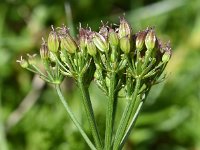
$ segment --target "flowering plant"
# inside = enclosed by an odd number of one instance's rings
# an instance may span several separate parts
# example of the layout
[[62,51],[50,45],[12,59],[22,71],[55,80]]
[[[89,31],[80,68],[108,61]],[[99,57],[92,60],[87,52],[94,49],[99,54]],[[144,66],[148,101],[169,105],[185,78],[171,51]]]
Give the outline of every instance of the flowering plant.
[[[160,81],[160,78],[171,56],[171,49],[168,42],[165,46],[161,42],[156,36],[154,28],[149,28],[134,34],[129,24],[124,18],[120,18],[120,22],[119,26],[114,27],[103,24],[99,32],[95,32],[88,28],[79,27],[79,32],[77,40],[69,34],[69,29],[64,26],[54,29],[53,25],[47,41],[43,40],[40,50],[41,61],[45,69],[44,72],[39,68],[35,60],[35,56],[28,55],[29,59],[22,59],[17,61],[23,67],[39,75],[44,80],[54,85],[59,97],[69,116],[74,123],[89,146],[93,150],[100,150],[104,149],[109,150],[114,149],[112,150],[122,149],[134,125],[145,100],[152,86]],[[83,105],[89,123],[94,142],[89,138],[71,110],[60,89],[60,85],[65,77],[73,77],[81,91]],[[104,142],[102,141],[96,121],[90,97],[89,89],[90,85],[93,80],[104,93],[108,97],[107,101],[106,116],[106,125]],[[123,95],[126,100],[127,104],[123,111],[120,122],[115,122],[116,111],[118,107],[119,91],[123,91]]]

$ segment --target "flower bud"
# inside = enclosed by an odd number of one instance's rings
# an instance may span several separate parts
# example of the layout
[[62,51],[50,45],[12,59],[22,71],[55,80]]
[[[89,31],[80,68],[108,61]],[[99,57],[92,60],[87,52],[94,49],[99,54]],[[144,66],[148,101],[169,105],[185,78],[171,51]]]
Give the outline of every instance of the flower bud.
[[60,53],[60,58],[62,62],[67,62],[66,56],[65,56],[63,52]]
[[36,65],[37,60],[36,55],[38,54],[32,54],[34,55],[27,54],[28,58],[28,63],[31,65]]
[[149,50],[152,50],[155,46],[156,38],[154,29],[149,29],[149,30],[146,36],[145,41],[146,48]]
[[49,50],[47,44],[46,43],[42,43],[40,50],[40,53],[41,59],[45,60],[43,59],[48,59],[50,54],[49,55]]
[[114,47],[118,46],[119,41],[117,33],[112,29],[109,30],[109,35],[108,36],[109,42],[111,46],[116,46]]
[[84,50],[86,46],[87,36],[87,29],[82,28],[80,23],[79,32],[79,45],[81,50]]
[[130,38],[129,40],[128,36],[126,36],[120,39],[120,47],[122,51],[126,54],[128,54],[130,51],[131,43],[130,42]]
[[79,40],[79,45],[81,50],[84,50],[86,46],[86,41],[84,37],[80,37]]
[[95,43],[94,45],[93,41],[88,41],[87,44],[87,49],[88,53],[92,56],[95,56],[97,51],[96,48]]
[[60,35],[61,46],[61,50],[65,50],[70,53],[72,54],[73,52],[74,54],[77,49],[77,47],[76,43],[71,36],[67,33],[68,34],[62,35]]
[[109,45],[106,39],[105,40],[105,36],[104,38],[101,34],[98,33],[95,33],[94,38],[93,36],[93,41],[97,48],[103,52],[108,52],[109,49]]
[[146,35],[146,31],[142,31],[138,33],[136,39],[136,49],[140,51],[141,50],[142,50],[145,40]]
[[53,52],[57,52],[59,47],[59,42],[57,34],[54,30],[52,26],[53,31],[50,32],[48,39],[48,46],[49,50]]
[[162,57],[162,60],[164,63],[168,62],[171,56],[171,52],[172,54],[171,50],[170,43],[169,41],[166,45],[167,46],[163,49],[164,51],[164,53]]
[[171,56],[172,55],[168,52],[165,52],[162,57],[162,62],[166,63],[167,62],[168,62]]
[[129,24],[125,19],[126,18],[120,18],[119,32],[118,33],[120,39],[125,36],[128,36],[130,39],[132,32],[132,30]]
[[103,23],[102,21],[103,26],[101,28],[100,26],[99,35],[100,33],[103,37],[107,38],[105,37],[108,37],[108,29],[107,28]]
[[112,49],[112,50],[111,54],[110,59],[113,64],[117,59],[117,53],[116,49]]
[[20,60],[15,61],[18,62],[22,68],[28,68],[29,64],[27,60],[23,59],[21,55],[21,57]]
[[108,87],[110,87],[110,79],[106,76],[105,80],[107,88]]

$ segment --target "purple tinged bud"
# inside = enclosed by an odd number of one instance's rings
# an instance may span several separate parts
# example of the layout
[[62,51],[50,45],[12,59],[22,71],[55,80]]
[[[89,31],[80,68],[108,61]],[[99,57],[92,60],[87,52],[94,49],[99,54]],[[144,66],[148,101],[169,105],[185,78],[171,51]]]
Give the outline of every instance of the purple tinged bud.
[[145,43],[146,47],[148,50],[152,50],[155,46],[156,40],[155,32],[154,29],[150,28],[152,29],[149,29],[145,39]]
[[45,60],[43,59],[48,59],[50,54],[49,51],[47,44],[45,43],[46,42],[42,43],[40,50],[40,53],[41,59]]
[[84,50],[86,48],[86,44],[87,40],[85,37],[80,37],[79,40],[79,45],[81,50]]
[[57,52],[59,47],[59,40],[57,34],[54,30],[53,25],[52,27],[53,31],[50,32],[48,39],[48,46],[49,50],[53,52]]
[[96,47],[93,41],[89,40],[87,43],[87,49],[88,53],[92,56],[95,56],[97,52]]
[[61,50],[65,50],[70,53],[71,53],[71,54],[76,52],[77,48],[77,44],[76,43],[71,36],[67,33],[68,34],[62,35],[60,35],[61,46]]
[[67,52],[73,54],[71,53],[75,53],[78,47],[76,43],[72,37],[71,37],[69,33],[69,29],[67,28],[63,25],[62,29],[61,27],[59,31],[60,45],[61,51],[66,50]]
[[120,22],[118,34],[120,39],[125,36],[129,36],[127,37],[130,38],[132,33],[132,31],[131,27],[127,21],[126,22],[125,18],[120,18]]
[[120,47],[122,51],[126,54],[128,54],[130,51],[131,43],[130,42],[130,38],[129,40],[128,36],[126,36],[120,39]]
[[117,33],[112,29],[110,29],[109,32],[108,39],[111,46],[116,46],[114,47],[118,46],[119,42],[119,39]]
[[173,53],[171,51],[170,42],[167,43],[165,48],[164,49],[163,47],[164,53],[162,57],[162,61],[165,63],[169,61],[171,57],[171,53]]
[[100,28],[99,32],[103,37],[107,38],[108,36],[108,31],[107,27],[103,24],[104,25]]
[[109,48],[109,45],[106,38],[102,35],[99,33],[95,33],[93,39],[93,41],[97,48],[103,52],[108,52]]
[[79,32],[79,45],[81,50],[84,50],[86,48],[87,36],[88,31],[80,26],[82,25],[80,23]]
[[136,49],[140,51],[140,49],[141,51],[144,45],[146,34],[147,34],[146,31],[142,31],[138,33],[136,39]]

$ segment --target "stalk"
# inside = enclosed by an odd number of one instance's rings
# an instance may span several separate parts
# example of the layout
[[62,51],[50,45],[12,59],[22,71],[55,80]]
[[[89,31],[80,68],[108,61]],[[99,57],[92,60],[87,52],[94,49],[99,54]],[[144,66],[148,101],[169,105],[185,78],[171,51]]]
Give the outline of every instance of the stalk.
[[140,101],[136,102],[136,104],[134,108],[134,112],[133,110],[134,115],[130,124],[121,142],[119,149],[122,149],[131,132],[133,127],[134,127],[135,124],[139,114],[144,103],[143,99],[142,101],[138,100]]
[[101,150],[103,149],[102,146],[101,140],[97,126],[96,121],[95,119],[93,110],[91,100],[90,100],[88,88],[87,89],[84,85],[84,83],[81,76],[80,78],[79,76],[78,81],[78,87],[80,88],[83,99],[83,103],[89,124],[91,129],[95,144],[96,144],[97,150]]
[[136,81],[136,83],[134,91],[132,100],[130,100],[125,109],[123,113],[122,119],[121,120],[119,124],[119,126],[117,130],[114,142],[113,150],[115,150],[119,149],[119,146],[124,135],[126,130],[131,117],[131,113],[132,114],[135,102],[136,101],[139,90],[140,84],[140,78],[137,78]]
[[106,115],[106,122],[105,139],[105,150],[110,150],[112,145],[112,138],[113,128],[114,112],[114,104],[116,97],[115,87],[116,83],[116,74],[117,73],[113,72],[112,71],[110,80],[109,93],[107,106]]
[[62,94],[61,90],[59,85],[56,85],[55,87],[58,95],[60,99],[60,100],[62,103],[70,118],[78,129],[81,134],[90,148],[93,150],[97,150],[90,140],[85,132],[82,128],[80,124],[77,120],[74,115],[70,109],[70,108],[67,102]]

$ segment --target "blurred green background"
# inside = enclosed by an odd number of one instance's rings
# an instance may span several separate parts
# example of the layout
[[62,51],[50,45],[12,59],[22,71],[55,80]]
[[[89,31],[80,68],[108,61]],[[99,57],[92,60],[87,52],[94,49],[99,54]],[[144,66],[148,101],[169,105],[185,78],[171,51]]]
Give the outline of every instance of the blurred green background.
[[[62,0],[58,1],[52,0],[1,0],[0,3],[0,150],[67,150],[88,149],[87,145],[65,113],[63,106],[59,103],[58,98],[52,86],[43,84],[43,82],[28,71],[24,70],[16,63],[16,59],[19,59],[21,55],[38,53],[42,36],[46,39],[50,30],[50,25],[60,26],[64,23],[68,25],[75,34],[80,21],[85,27],[87,24],[95,30],[101,25],[100,20],[119,23],[119,16],[126,14],[126,19],[130,22],[134,32],[144,29],[148,26],[155,26],[158,37],[166,41],[170,40],[172,44],[173,56],[166,70],[167,74],[167,79],[161,84],[154,86],[149,95],[143,110],[125,148],[129,150],[135,149],[140,150],[200,150],[200,0],[194,0],[122,0],[74,0],[66,1]],[[63,84],[63,89],[68,100],[77,117],[89,134],[88,124],[82,112],[79,91],[73,81],[67,79]],[[93,83],[91,89],[91,95],[97,119],[103,136],[105,116],[104,109],[106,98]]]

